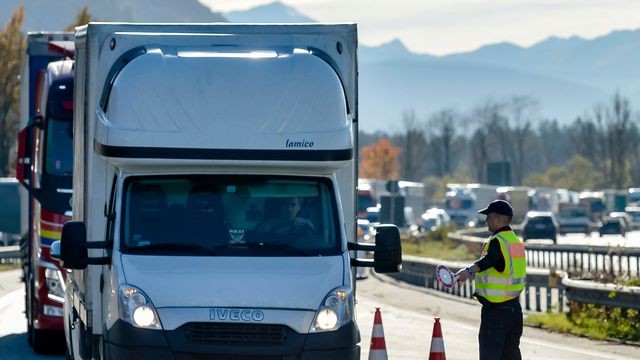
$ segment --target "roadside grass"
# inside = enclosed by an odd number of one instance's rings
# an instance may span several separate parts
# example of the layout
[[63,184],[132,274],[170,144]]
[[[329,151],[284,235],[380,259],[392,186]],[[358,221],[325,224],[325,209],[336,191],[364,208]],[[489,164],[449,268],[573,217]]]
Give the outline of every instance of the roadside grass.
[[613,339],[625,342],[630,342],[637,343],[640,339],[640,316],[638,310],[628,309],[625,311],[619,308],[608,308],[591,304],[581,304],[576,303],[572,304],[570,313],[557,313],[533,314],[526,316],[525,323],[529,325],[546,329],[562,333],[568,333],[585,337],[596,340],[609,340]]
[[13,270],[16,269],[20,269],[20,264],[0,264],[0,272],[3,271]]
[[448,238],[447,234],[455,229],[451,227],[443,227],[437,231],[417,232],[406,232],[401,235],[402,240],[403,254],[408,255],[419,256],[453,261],[458,260],[473,260],[477,258],[478,254],[470,252],[466,246],[462,244],[457,246]]

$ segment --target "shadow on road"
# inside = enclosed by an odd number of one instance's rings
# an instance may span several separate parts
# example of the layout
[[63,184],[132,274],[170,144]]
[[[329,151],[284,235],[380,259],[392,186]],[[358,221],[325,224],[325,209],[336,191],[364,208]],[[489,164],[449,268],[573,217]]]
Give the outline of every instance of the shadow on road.
[[10,334],[0,337],[0,359],[5,360],[40,359],[64,359],[64,348],[60,349],[55,353],[45,355],[37,354],[27,345],[27,333],[13,333],[15,334]]

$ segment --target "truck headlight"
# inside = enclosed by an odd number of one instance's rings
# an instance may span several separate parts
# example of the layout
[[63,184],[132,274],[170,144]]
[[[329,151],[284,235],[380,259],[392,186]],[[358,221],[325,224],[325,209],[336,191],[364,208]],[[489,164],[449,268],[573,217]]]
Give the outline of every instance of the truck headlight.
[[47,296],[49,299],[59,303],[64,303],[64,296],[65,284],[62,278],[60,271],[56,269],[49,268],[45,268],[45,276],[47,291]]
[[333,331],[348,323],[352,319],[354,303],[351,291],[345,287],[339,287],[329,292],[320,305],[314,319],[314,321],[310,329],[310,332],[318,332]]
[[139,289],[130,285],[121,285],[119,291],[119,299],[118,303],[119,307],[119,318],[139,328],[152,329],[162,329],[157,313],[154,306],[146,295]]

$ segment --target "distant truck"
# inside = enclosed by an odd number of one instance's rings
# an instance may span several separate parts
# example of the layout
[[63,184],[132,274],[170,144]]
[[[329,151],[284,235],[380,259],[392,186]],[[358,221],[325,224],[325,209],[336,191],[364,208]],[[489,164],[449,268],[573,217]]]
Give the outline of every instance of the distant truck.
[[529,193],[531,188],[523,186],[505,186],[503,187],[498,187],[496,190],[499,199],[507,201],[511,204],[514,213],[512,221],[512,224],[519,224],[524,220],[529,210]]
[[0,206],[0,246],[11,246],[19,244],[20,235],[20,210],[21,208],[19,192],[19,182],[14,178],[0,178],[0,199],[2,199],[2,206]]
[[[605,200],[605,193],[602,191],[583,191],[579,193],[579,203],[587,205],[587,213],[591,221],[595,223],[601,220],[606,215],[607,211]],[[621,207],[624,209],[624,206]]]
[[38,352],[47,352],[60,344],[63,332],[64,279],[66,274],[55,259],[50,258],[50,246],[54,240],[59,240],[63,224],[71,218],[72,167],[73,63],[69,58],[73,55],[73,34],[62,32],[28,33],[26,55],[21,74],[21,92],[20,123],[21,129],[18,134],[18,147],[16,176],[24,190],[21,197],[21,249],[28,335],[29,344]]
[[592,223],[589,217],[589,205],[586,203],[560,203],[557,218],[559,226],[558,232],[562,235],[569,233],[583,233],[589,236],[591,233]]
[[498,186],[472,183],[474,184],[447,184],[447,191],[443,207],[450,217],[452,222],[456,224],[460,228],[481,226],[484,221],[483,217],[478,214],[478,211],[486,207],[492,201],[497,199],[498,195],[497,190]]
[[367,178],[362,178],[358,180],[358,218],[365,219],[374,222],[380,221],[390,223],[403,227],[410,224],[418,224],[420,216],[426,209],[424,185],[422,183],[399,180],[401,181]]
[[[377,227],[374,245],[356,244],[356,195],[355,138],[357,134],[357,32],[354,24],[265,25],[219,24],[132,24],[92,23],[76,29],[74,124],[73,220],[63,225],[62,238],[51,249],[69,271],[64,314],[66,341],[73,358],[131,359],[135,358],[306,359],[359,359],[360,334],[355,320],[355,267],[370,266],[378,272],[397,272],[402,261],[399,229],[389,224]],[[374,250],[374,259],[357,259],[356,250]]]

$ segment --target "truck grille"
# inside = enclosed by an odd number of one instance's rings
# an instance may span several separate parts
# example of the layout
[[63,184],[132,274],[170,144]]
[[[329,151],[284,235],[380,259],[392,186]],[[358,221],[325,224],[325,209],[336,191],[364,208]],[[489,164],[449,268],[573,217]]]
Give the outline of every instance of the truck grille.
[[212,323],[189,323],[183,326],[187,340],[194,343],[241,345],[282,345],[285,341],[289,329],[285,326],[281,325],[259,324]]

